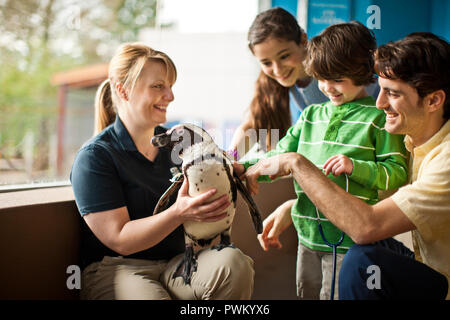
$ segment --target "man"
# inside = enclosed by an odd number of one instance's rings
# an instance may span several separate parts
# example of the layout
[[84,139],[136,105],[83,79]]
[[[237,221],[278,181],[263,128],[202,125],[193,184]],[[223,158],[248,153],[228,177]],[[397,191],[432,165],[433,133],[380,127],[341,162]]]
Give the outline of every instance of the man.
[[[394,134],[405,134],[405,145],[411,153],[410,172],[411,183],[401,188],[392,196],[371,206],[351,195],[328,179],[319,169],[299,153],[287,153],[263,160],[248,169],[244,176],[251,192],[256,194],[258,187],[256,179],[269,169],[277,168],[268,175],[273,179],[280,176],[291,174],[318,209],[335,225],[353,239],[356,244],[347,253],[340,271],[339,288],[339,299],[450,298],[448,283],[450,275],[450,120],[450,44],[430,33],[416,33],[396,42],[380,46],[375,53],[375,69],[379,77],[380,92],[376,106],[386,112],[385,130]],[[286,213],[277,212],[266,219],[264,232],[260,240],[263,246],[280,247],[278,236],[287,226]],[[414,253],[390,237],[412,230]],[[244,170],[239,166],[235,166],[238,172]]]

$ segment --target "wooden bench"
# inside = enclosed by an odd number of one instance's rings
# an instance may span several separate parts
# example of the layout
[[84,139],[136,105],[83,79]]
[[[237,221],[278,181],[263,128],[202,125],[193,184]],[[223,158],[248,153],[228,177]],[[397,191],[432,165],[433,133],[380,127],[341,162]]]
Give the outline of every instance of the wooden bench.
[[[0,231],[1,235],[0,250],[2,256],[0,266],[0,299],[79,299],[79,290],[67,288],[66,281],[71,274],[66,272],[69,266],[79,264],[80,242],[80,217],[73,198],[72,188],[68,187],[52,188],[6,193],[0,193]],[[232,242],[255,261],[255,276],[254,299],[295,299],[295,267],[297,239],[293,228],[288,229],[282,237],[284,245],[282,249],[265,252],[260,248],[246,205],[240,197],[237,206],[238,211],[232,229]],[[260,191],[255,200],[264,217],[271,213],[282,202],[294,197],[292,179],[282,179],[272,184],[261,184]]]

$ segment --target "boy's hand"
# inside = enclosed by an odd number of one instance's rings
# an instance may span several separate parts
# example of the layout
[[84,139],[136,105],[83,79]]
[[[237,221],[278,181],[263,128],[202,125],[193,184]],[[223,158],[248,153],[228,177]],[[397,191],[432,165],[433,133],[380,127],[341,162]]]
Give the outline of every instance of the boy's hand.
[[344,173],[351,175],[353,170],[353,163],[351,159],[346,156],[342,155],[337,155],[330,157],[325,163],[322,170],[325,170],[325,176],[327,176],[331,172],[335,177],[339,176]]

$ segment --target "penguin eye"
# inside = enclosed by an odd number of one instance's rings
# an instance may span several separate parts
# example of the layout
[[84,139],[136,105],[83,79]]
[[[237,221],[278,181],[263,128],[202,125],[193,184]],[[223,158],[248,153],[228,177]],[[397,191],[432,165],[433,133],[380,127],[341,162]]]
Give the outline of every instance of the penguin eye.
[[183,135],[184,133],[184,129],[182,128],[177,128],[176,130],[176,134],[179,136]]

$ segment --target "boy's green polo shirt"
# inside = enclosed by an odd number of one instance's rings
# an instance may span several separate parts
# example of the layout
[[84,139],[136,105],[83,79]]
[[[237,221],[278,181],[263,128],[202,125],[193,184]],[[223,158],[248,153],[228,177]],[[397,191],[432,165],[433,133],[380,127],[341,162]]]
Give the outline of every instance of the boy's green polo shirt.
[[[375,105],[375,100],[371,97],[366,97],[355,101],[336,106],[330,102],[312,105],[303,111],[297,123],[289,129],[285,137],[279,141],[275,150],[268,152],[264,157],[270,157],[281,153],[292,152],[301,153],[320,169],[331,156],[342,154],[350,158],[353,162],[353,171],[350,176],[344,175],[335,178],[331,173],[328,177],[345,190],[371,205],[378,201],[378,190],[396,189],[407,182],[407,153],[403,141],[404,136],[390,134],[384,129],[385,121],[384,111],[377,109]],[[318,231],[318,219],[320,219],[327,240],[332,243],[337,242],[340,237],[341,233],[323,214],[319,212],[294,179],[294,186],[297,196],[297,200],[291,209],[291,215],[301,243],[314,250],[333,251],[324,242]],[[337,252],[344,253],[355,243],[346,235],[343,242]],[[246,169],[260,159],[253,159],[243,163]],[[267,176],[261,176],[258,181],[270,181]]]

